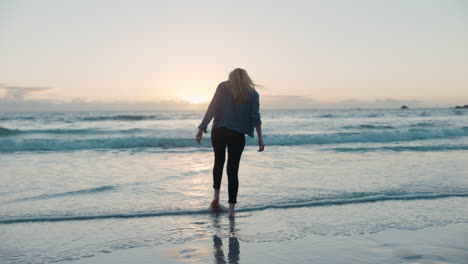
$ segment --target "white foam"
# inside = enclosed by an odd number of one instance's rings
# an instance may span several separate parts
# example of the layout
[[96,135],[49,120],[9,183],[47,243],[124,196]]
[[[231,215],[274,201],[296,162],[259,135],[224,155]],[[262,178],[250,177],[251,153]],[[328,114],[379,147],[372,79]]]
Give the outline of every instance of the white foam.
[[[198,146],[193,138],[165,138],[145,136],[136,136],[114,137],[103,136],[96,138],[7,138],[0,139],[0,152],[17,151],[51,151],[70,150],[93,149],[117,149],[140,148],[185,148]],[[425,128],[421,128],[402,130],[366,131],[351,133],[300,134],[287,134],[265,135],[264,138],[266,144],[272,146],[291,146],[315,144],[327,144],[348,143],[391,142],[463,137],[468,136],[468,127],[460,127],[458,128],[435,128],[431,129]],[[256,145],[257,143],[255,139],[247,138],[246,145]],[[202,147],[211,147],[209,140],[203,140]]]
[[[433,199],[455,197],[468,197],[468,192],[464,192],[462,193],[440,193],[422,194],[400,195],[394,195],[390,196],[384,195],[379,195],[345,199],[321,200],[296,203],[274,204],[270,204],[254,207],[239,208],[235,212],[243,212],[256,211],[270,209],[282,209],[300,207],[322,206],[351,204],[356,203],[361,203],[376,202],[394,200],[408,200],[429,199]],[[212,212],[211,208],[205,208],[207,209],[191,210],[165,211],[157,212],[125,213],[94,215],[57,216],[31,217],[0,219],[0,224],[18,223],[27,222],[60,221],[71,221],[96,219],[117,218],[153,217],[162,216],[201,214],[207,214]],[[227,211],[227,207],[221,207],[223,212]]]

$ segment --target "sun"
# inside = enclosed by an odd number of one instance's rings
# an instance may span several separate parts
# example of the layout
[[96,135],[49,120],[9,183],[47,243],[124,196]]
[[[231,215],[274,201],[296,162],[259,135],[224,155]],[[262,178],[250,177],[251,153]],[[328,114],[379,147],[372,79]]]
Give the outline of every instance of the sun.
[[185,95],[184,100],[185,100],[192,104],[197,104],[202,103],[208,101],[208,98],[202,95],[198,94],[190,94],[186,96]]

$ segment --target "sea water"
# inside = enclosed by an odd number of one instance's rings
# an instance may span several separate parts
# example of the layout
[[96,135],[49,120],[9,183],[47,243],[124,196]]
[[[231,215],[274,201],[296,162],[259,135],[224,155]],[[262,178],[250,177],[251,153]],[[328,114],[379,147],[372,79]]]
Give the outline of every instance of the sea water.
[[[36,263],[70,261],[127,248],[173,244],[210,237],[214,231],[229,236],[229,222],[222,217],[214,221],[208,206],[212,198],[212,172],[213,156],[209,134],[205,134],[201,146],[193,139],[204,111],[119,112],[105,112],[0,113],[0,260],[7,263]],[[343,110],[262,110],[265,152],[259,153],[256,138],[247,138],[239,172],[239,190],[236,221],[240,243],[255,241],[284,241],[314,234],[336,236],[378,232],[391,229],[411,230],[457,223],[468,223],[468,109],[347,109]],[[222,185],[221,203],[227,206],[227,178],[224,174]]]

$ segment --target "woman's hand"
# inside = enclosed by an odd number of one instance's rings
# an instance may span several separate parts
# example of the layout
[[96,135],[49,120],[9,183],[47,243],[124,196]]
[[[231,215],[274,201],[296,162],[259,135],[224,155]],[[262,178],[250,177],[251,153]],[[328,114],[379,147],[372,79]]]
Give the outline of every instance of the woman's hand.
[[203,132],[203,130],[201,129],[199,129],[196,135],[196,140],[198,144],[202,144],[201,143]]
[[258,143],[259,147],[258,151],[260,152],[264,151],[264,147],[265,147],[263,142],[263,138],[259,138]]
[[264,146],[265,148],[263,141],[261,125],[259,125],[255,126],[255,128],[257,133],[258,139],[259,150],[257,151],[261,152],[264,151]]

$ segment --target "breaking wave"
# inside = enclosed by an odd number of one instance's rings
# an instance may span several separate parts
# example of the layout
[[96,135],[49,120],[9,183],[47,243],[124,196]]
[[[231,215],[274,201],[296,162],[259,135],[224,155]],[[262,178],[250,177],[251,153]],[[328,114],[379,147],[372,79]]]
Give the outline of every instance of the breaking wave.
[[108,186],[103,186],[99,187],[84,189],[59,193],[47,194],[43,194],[35,196],[22,198],[14,200],[11,202],[16,202],[30,200],[36,200],[49,199],[59,197],[78,195],[95,194],[95,193],[107,191],[116,189],[116,186],[110,185],[106,185]]
[[[126,135],[128,136],[91,138],[81,137],[76,138],[70,137],[42,138],[11,138],[5,137],[0,140],[0,152],[23,151],[51,151],[70,150],[93,149],[117,149],[140,148],[173,148],[196,147],[198,146],[193,138],[167,138],[147,136],[140,136]],[[468,127],[461,127],[459,128],[433,129],[423,128],[414,128],[406,130],[366,130],[358,132],[343,132],[316,134],[288,134],[264,135],[265,144],[272,146],[324,145],[326,144],[355,143],[392,142],[464,137],[468,135]],[[247,145],[257,145],[256,139],[249,138],[245,141]],[[203,140],[201,147],[211,147],[209,140]]]
[[[259,206],[240,208],[235,211],[239,212],[258,211],[269,209],[283,209],[301,207],[328,206],[376,202],[402,200],[411,200],[434,199],[457,197],[468,197],[468,193],[463,192],[461,193],[438,193],[416,194],[394,195],[374,195],[351,198],[338,199],[316,200],[306,201],[294,203],[268,204]],[[152,217],[162,216],[177,215],[205,214],[213,212],[209,207],[205,209],[191,210],[161,211],[157,212],[120,213],[89,215],[46,216],[34,217],[24,217],[0,219],[0,224],[4,224],[28,222],[61,221],[66,221],[89,220],[95,219],[118,218]],[[222,208],[224,212],[227,208]]]
[[349,126],[344,126],[341,128],[348,129],[395,129],[395,127],[386,125],[377,125],[363,124],[365,125]]
[[84,135],[102,134],[123,133],[135,133],[147,131],[148,130],[135,128],[136,129],[117,130],[113,130],[91,129],[47,129],[27,130],[11,129],[0,127],[0,137],[5,136],[21,135],[28,134],[53,134],[55,135],[60,134],[79,135],[77,134]]
[[170,118],[154,115],[114,115],[112,116],[99,116],[85,117],[81,118],[81,120],[86,121],[133,121],[154,120],[166,120]]

